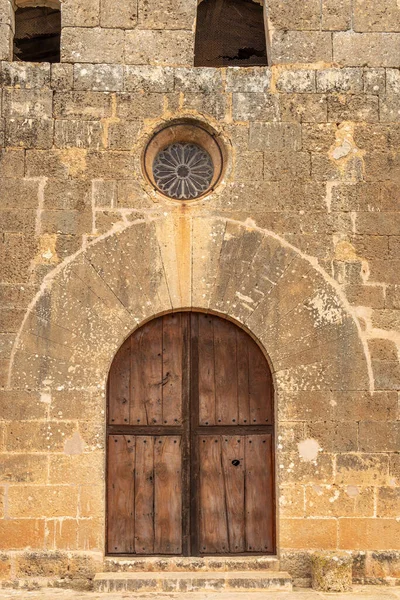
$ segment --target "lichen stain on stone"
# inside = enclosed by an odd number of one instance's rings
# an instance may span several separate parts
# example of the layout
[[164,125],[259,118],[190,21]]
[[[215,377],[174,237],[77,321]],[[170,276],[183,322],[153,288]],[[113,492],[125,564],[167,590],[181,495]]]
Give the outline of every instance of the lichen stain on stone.
[[345,240],[340,240],[335,246],[335,259],[342,261],[362,261],[357,255],[356,250],[353,245],[349,242]]
[[60,151],[60,160],[68,169],[68,173],[70,177],[80,177],[87,169],[87,164],[86,160],[87,156],[87,150],[79,149],[74,148]]
[[64,454],[72,456],[75,455],[79,455],[83,453],[84,449],[84,442],[79,433],[80,432],[75,432],[71,438],[66,439],[64,446]]
[[51,394],[48,392],[42,392],[40,398],[40,402],[44,403],[45,404],[51,404]]
[[309,302],[310,306],[315,309],[314,322],[316,326],[327,323],[332,324],[338,324],[342,322],[343,318],[343,313],[341,308],[338,304],[335,299],[330,298],[325,292],[319,292]]
[[365,151],[358,148],[354,140],[354,123],[344,122],[338,126],[335,136],[335,141],[328,151],[328,155],[330,159],[335,165],[345,179],[357,180],[361,179],[364,171],[364,161]]
[[346,489],[346,494],[350,497],[356,498],[359,494],[359,490],[357,486],[353,485],[348,485]]
[[308,438],[298,443],[298,447],[299,455],[302,460],[306,462],[311,462],[316,461],[318,457],[318,453],[321,449],[320,445],[319,445],[318,441],[312,438]]

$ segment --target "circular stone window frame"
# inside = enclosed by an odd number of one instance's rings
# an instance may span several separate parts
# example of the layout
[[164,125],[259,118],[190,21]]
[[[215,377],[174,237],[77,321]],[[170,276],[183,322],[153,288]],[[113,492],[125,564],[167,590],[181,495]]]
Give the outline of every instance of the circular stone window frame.
[[[225,171],[226,163],[226,151],[219,135],[211,128],[202,123],[190,121],[176,121],[164,126],[153,134],[146,146],[143,153],[142,162],[143,171],[147,180],[155,191],[164,198],[176,203],[184,204],[190,202],[197,202],[213,192],[222,179]],[[179,199],[171,197],[164,193],[157,185],[153,172],[153,165],[155,160],[159,153],[174,143],[190,144],[194,144],[205,150],[210,155],[214,168],[214,172],[209,186],[206,191],[194,198],[186,199]]]

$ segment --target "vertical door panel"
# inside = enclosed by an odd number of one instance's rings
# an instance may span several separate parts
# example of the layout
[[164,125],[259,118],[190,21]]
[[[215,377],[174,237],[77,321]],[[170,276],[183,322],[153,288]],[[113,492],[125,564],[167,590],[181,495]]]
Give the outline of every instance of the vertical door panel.
[[214,335],[215,367],[216,375],[215,379],[216,395],[216,425],[232,426],[238,423],[238,400],[237,377],[236,336],[235,326],[231,323],[214,317]]
[[223,477],[221,484],[223,484],[224,489],[228,528],[229,548],[229,553],[241,553],[245,551],[245,491],[244,487],[245,481],[244,457],[245,447],[245,437],[221,435],[222,443],[222,455]]
[[164,316],[162,322],[163,327],[162,336],[162,358],[163,362],[162,385],[162,425],[180,425],[182,422],[182,385],[184,337],[184,315],[178,313]]
[[228,534],[225,496],[223,482],[221,436],[198,436],[200,473],[199,482],[200,507],[199,516],[199,551],[204,554],[228,553]]
[[108,537],[108,551],[115,553],[130,553],[134,552],[135,545],[134,541],[135,531],[134,506],[135,492],[135,440],[134,436],[115,435],[108,438],[108,483],[107,487],[108,501],[108,517],[107,521]]
[[136,554],[152,554],[154,551],[154,448],[154,438],[149,436],[136,436],[136,459],[135,482],[135,550]]
[[155,486],[154,503],[154,519],[155,541],[154,553],[162,554],[180,554],[182,550],[182,474],[181,441],[179,437],[169,437],[165,436],[155,438],[154,455],[154,482]]
[[192,319],[198,319],[198,366],[198,384],[199,406],[199,425],[216,425],[215,370],[214,337],[213,317],[210,315],[192,315]]
[[248,435],[245,441],[245,474],[246,538],[246,550],[252,552],[271,552],[273,548],[273,475],[272,468],[271,435]]

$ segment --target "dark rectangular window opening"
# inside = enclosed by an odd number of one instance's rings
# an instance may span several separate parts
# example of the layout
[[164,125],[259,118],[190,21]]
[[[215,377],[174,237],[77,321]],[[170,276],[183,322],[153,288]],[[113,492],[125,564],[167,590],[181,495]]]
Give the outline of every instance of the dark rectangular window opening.
[[195,53],[194,66],[220,67],[227,66],[247,66],[268,65],[267,57],[266,36],[264,17],[264,7],[256,1],[250,0],[202,0],[198,7],[195,46]]
[[45,62],[55,63],[60,62],[61,13],[58,9],[40,6],[35,7],[17,8],[15,15],[15,32],[13,54],[14,61]]

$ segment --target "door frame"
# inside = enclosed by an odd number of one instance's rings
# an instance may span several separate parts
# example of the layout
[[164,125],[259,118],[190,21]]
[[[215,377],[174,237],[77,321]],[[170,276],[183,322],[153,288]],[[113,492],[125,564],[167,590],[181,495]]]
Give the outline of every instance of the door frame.
[[[107,379],[106,396],[105,493],[105,556],[112,558],[129,558],[136,559],[159,556],[165,559],[177,557],[187,558],[192,557],[199,559],[207,557],[218,559],[218,557],[242,557],[277,556],[278,524],[277,514],[278,508],[277,501],[278,485],[276,475],[276,449],[275,445],[277,416],[274,374],[269,357],[254,334],[237,321],[217,311],[191,308],[189,309],[178,309],[153,316],[142,323],[125,338],[124,342],[145,324],[169,314],[179,313],[212,315],[228,321],[246,333],[259,347],[269,368],[272,380],[272,410],[273,422],[269,427],[272,438],[272,482],[273,496],[272,500],[273,550],[269,552],[256,552],[205,554],[199,552],[198,494],[199,486],[199,455],[195,438],[200,434],[199,411],[198,377],[192,377],[193,365],[198,365],[198,355],[193,357],[193,350],[198,351],[198,344],[193,344],[192,323],[190,316],[187,320],[187,329],[184,338],[183,363],[187,367],[182,369],[183,377],[182,427],[134,426],[134,434],[130,425],[108,425],[109,401],[109,375]],[[108,448],[110,435],[127,435],[129,430],[130,435],[159,435],[167,436],[180,435],[182,440],[182,554],[119,554],[108,552],[108,502],[107,495],[108,473]],[[268,427],[244,425],[235,427],[235,432],[247,434],[259,434]],[[223,435],[227,426],[204,427],[204,433]],[[113,360],[121,347],[122,343],[114,355]]]

